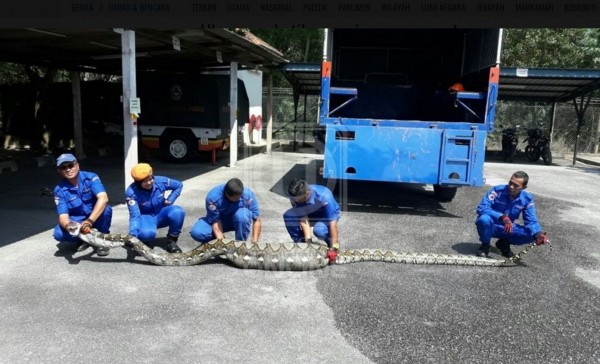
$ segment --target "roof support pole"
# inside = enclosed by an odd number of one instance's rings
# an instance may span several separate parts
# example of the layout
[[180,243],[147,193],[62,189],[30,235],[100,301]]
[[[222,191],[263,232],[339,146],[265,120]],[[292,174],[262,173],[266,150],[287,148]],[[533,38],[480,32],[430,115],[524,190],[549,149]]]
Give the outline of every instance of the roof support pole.
[[303,142],[302,146],[304,147],[305,143],[306,143],[306,139],[307,125],[306,126],[307,120],[307,95],[305,92],[304,97],[304,101],[303,120]]
[[581,127],[584,125],[585,121],[584,116],[591,99],[592,93],[589,93],[584,105],[585,95],[581,95],[580,99],[579,106],[576,99],[574,97],[573,102],[577,116],[577,127],[573,159],[572,165],[576,165],[577,156],[578,142]]
[[238,122],[237,118],[238,110],[238,66],[237,62],[230,62],[230,100],[229,104],[230,116],[230,160],[229,167],[233,167],[237,164],[238,141]]
[[298,114],[298,110],[299,96],[298,91],[294,90],[293,98],[294,106],[294,113],[293,126],[294,124],[293,133],[293,139],[294,137],[293,146],[294,153],[297,149],[297,132]]
[[308,99],[308,95],[306,94],[304,94],[304,138],[302,138],[302,144],[306,143],[306,113],[309,111],[307,110],[308,104],[307,106]]
[[554,102],[552,103],[551,114],[551,120],[549,130],[549,134],[550,144],[552,144],[553,138],[554,129],[555,125],[556,111],[556,102]]
[[133,181],[129,172],[134,165],[138,163],[138,148],[137,115],[132,114],[130,108],[130,100],[137,97],[136,82],[136,63],[135,32],[130,30],[119,30],[121,33],[122,59],[122,77],[123,97],[122,97],[124,128],[124,149],[125,163],[124,167],[125,179],[125,190]]
[[594,144],[593,153],[597,154],[599,152],[600,136],[600,115],[598,115],[595,122],[596,124],[596,126],[594,138]]
[[273,121],[272,115],[273,113],[273,79],[272,72],[269,72],[268,94],[267,111],[267,145],[266,150],[267,154],[271,154],[272,150],[272,143]]
[[82,118],[82,113],[80,77],[80,73],[73,70],[70,74],[72,90],[73,117],[74,127],[74,138],[76,155],[78,160],[84,160],[86,157],[83,145]]

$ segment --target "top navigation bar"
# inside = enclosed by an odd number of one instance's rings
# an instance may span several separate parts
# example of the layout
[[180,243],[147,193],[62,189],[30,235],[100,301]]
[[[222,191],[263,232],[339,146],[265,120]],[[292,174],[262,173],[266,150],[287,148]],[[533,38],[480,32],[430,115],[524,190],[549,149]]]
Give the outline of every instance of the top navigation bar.
[[600,0],[566,0],[556,1],[516,0],[511,1],[491,0],[314,0],[301,1],[283,0],[139,0],[64,0],[58,1],[38,0],[38,4],[31,0],[5,0],[0,3],[0,27],[47,26],[65,26],[158,27],[169,26],[203,28],[241,27],[260,28],[288,28],[353,27],[376,28],[425,27],[600,27]]

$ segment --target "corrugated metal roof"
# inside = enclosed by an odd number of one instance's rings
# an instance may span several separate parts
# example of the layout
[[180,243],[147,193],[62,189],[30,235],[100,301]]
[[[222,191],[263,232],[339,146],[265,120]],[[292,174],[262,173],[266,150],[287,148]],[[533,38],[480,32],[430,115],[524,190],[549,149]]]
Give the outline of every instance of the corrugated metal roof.
[[532,68],[501,68],[500,72],[499,91],[499,100],[556,102],[567,101],[594,91],[600,88],[600,71],[588,69],[554,69]]
[[279,69],[290,83],[297,94],[302,95],[320,95],[321,77],[321,73],[320,71],[321,65],[313,63],[290,63],[279,66]]
[[[507,68],[501,68],[499,86],[499,100],[556,102],[567,101],[594,91],[600,88],[600,70],[575,69]],[[280,70],[298,94],[320,95],[320,64],[311,63],[307,64],[291,63],[280,66]]]
[[[147,70],[170,71],[189,71],[218,66],[228,66],[228,62],[237,62],[242,66],[250,68],[274,68],[287,61],[280,52],[251,33],[243,29],[234,30],[213,28],[206,29],[130,29],[135,31],[136,53],[136,64],[139,71]],[[121,34],[112,29],[25,28],[27,29],[0,29],[0,62],[8,62],[57,68],[57,69],[78,70],[100,73],[121,74]],[[173,36],[179,40],[180,50],[174,48]],[[219,52],[223,63],[219,62],[216,52]]]

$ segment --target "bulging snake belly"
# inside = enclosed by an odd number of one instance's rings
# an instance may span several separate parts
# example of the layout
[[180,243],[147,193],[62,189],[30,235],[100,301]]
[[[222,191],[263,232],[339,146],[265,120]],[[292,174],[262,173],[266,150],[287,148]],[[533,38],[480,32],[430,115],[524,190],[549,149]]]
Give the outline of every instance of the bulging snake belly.
[[[278,271],[305,271],[321,269],[329,265],[326,246],[318,244],[292,243],[254,243],[231,240],[214,240],[201,245],[194,249],[183,253],[170,253],[153,250],[138,239],[130,235],[116,234],[106,234],[93,230],[90,234],[78,234],[81,240],[95,247],[102,248],[128,247],[133,249],[143,257],[154,264],[168,266],[188,266],[201,264],[214,257],[220,256],[225,258],[237,267],[247,269],[254,269]],[[404,253],[390,250],[374,249],[352,249],[340,250],[336,259],[332,264],[343,264],[374,261],[393,263],[426,264],[472,266],[507,266],[519,260],[536,245],[531,244],[513,257],[504,259],[494,259],[465,255],[459,255],[424,253]]]

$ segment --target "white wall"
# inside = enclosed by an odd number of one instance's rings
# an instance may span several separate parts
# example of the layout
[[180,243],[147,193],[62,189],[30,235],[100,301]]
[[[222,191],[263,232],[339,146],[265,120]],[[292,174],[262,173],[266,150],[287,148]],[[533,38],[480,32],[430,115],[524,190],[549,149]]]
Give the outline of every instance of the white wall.
[[[244,142],[254,144],[262,144],[263,142],[261,137],[262,133],[262,125],[264,124],[262,108],[262,96],[263,72],[256,70],[240,70],[238,73],[238,79],[241,79],[245,85],[249,100],[249,112],[250,120],[253,121],[252,125],[249,122],[244,129]],[[251,126],[253,130],[248,130]]]

